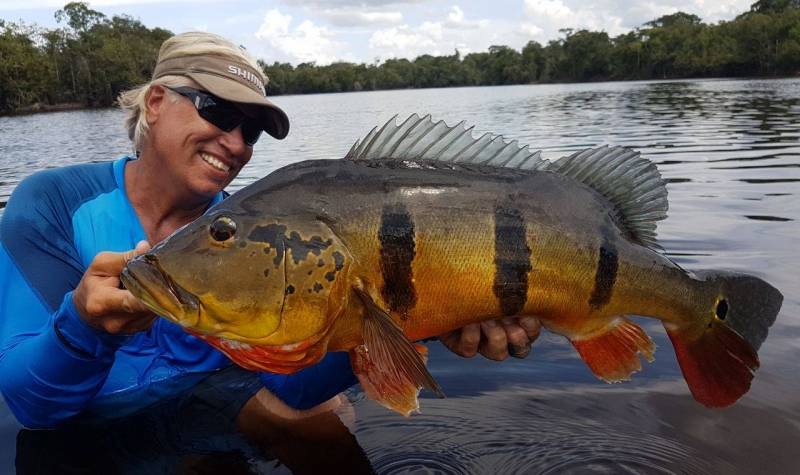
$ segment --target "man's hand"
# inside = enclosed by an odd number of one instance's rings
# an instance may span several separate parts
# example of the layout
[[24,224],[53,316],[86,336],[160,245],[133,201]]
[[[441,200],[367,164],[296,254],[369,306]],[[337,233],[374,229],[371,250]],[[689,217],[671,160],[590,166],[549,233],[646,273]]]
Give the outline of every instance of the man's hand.
[[470,358],[479,352],[488,359],[502,361],[511,356],[518,358],[525,358],[530,352],[532,343],[539,336],[541,325],[538,319],[534,317],[508,317],[503,319],[486,321],[467,325],[460,329],[439,336],[440,341],[451,351],[461,356]]
[[91,326],[111,334],[131,334],[148,329],[157,317],[127,290],[120,288],[120,273],[130,259],[148,251],[151,246],[145,241],[140,241],[134,249],[123,253],[103,252],[96,256],[84,274],[78,286],[73,293],[73,301],[82,319]]

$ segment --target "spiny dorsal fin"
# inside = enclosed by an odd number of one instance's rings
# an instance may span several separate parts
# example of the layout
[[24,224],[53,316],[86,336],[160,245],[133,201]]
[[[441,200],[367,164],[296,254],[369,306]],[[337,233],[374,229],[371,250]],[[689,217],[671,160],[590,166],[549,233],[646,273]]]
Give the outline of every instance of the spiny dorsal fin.
[[488,133],[476,138],[472,134],[473,127],[466,128],[463,121],[451,127],[441,121],[434,122],[429,115],[422,117],[414,113],[399,125],[396,121],[396,115],[380,128],[373,128],[366,137],[356,142],[344,158],[350,160],[388,159],[429,160],[443,162],[476,164],[526,170],[534,170],[543,169],[548,163],[541,158],[541,151],[531,151],[528,146],[520,146],[517,141],[507,141],[501,136]]
[[640,156],[639,152],[627,148],[602,146],[598,148],[584,150],[550,163],[545,169],[568,176],[589,186],[607,198],[614,206],[617,213],[616,217],[629,232],[634,240],[653,249],[662,249],[656,241],[656,222],[667,217],[668,204],[666,184],[654,163]]
[[477,138],[472,135],[473,127],[466,128],[463,121],[449,128],[443,121],[434,122],[428,114],[424,117],[414,114],[398,125],[395,116],[380,128],[375,127],[361,140],[356,142],[344,158],[350,160],[376,160],[380,159],[425,160],[448,163],[474,164],[530,171],[545,170],[565,175],[591,187],[609,200],[615,208],[617,220],[628,230],[633,240],[654,249],[661,249],[656,240],[656,222],[665,218],[668,206],[666,185],[655,165],[632,150],[620,147],[603,147],[585,150],[552,162],[541,158],[541,151],[530,152],[529,146],[520,146],[517,141],[506,142],[502,136],[487,133]]

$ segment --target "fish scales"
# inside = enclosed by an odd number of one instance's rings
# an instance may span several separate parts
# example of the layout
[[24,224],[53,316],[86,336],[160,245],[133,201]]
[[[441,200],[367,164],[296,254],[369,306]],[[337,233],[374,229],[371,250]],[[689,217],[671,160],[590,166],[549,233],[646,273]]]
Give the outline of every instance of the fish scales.
[[655,344],[628,315],[656,317],[663,323],[693,397],[708,407],[725,407],[747,392],[759,363],[756,352],[781,308],[781,292],[755,276],[721,271],[687,272],[658,251],[655,222],[666,217],[666,186],[654,164],[625,148],[601,147],[582,151],[552,162],[542,160],[540,154],[491,134],[474,138],[462,122],[454,127],[414,115],[400,123],[390,122],[355,144],[344,160],[305,161],[284,167],[224,200],[200,218],[128,264],[121,276],[124,285],[150,308],[218,348],[238,364],[249,369],[291,374],[320,360],[327,351],[349,351],[354,372],[368,396],[404,415],[417,410],[420,387],[444,394],[425,367],[426,349],[411,343],[477,322],[509,316],[536,316],[549,331],[566,336],[592,372],[607,383],[625,380],[641,368],[640,356],[652,362]]
[[[522,254],[518,242],[505,243],[505,254],[497,256],[498,219],[502,220],[500,236],[515,242],[520,236],[509,237],[509,222],[524,227],[524,244],[530,251],[524,278],[526,284],[524,304],[514,315],[538,315],[549,326],[576,335],[586,327],[603,326],[604,312],[589,312],[598,277],[598,253],[612,241],[625,252],[622,233],[608,215],[608,204],[593,191],[550,172],[516,173],[501,177],[474,170],[434,170],[407,167],[400,163],[386,163],[382,168],[368,162],[323,160],[285,169],[285,182],[275,175],[276,184],[242,203],[246,209],[250,200],[269,202],[288,216],[316,210],[357,260],[358,274],[381,290],[380,303],[393,311],[398,323],[412,339],[429,337],[470,323],[504,316],[504,298],[498,296],[497,281],[506,283],[503,266],[509,255]],[[402,234],[411,229],[413,246],[410,263],[394,261],[392,270],[386,267],[387,245],[401,246]],[[409,295],[394,296],[387,288],[386,277],[391,275],[390,288],[405,280],[411,285],[399,287]],[[387,244],[386,219],[393,219],[394,244]],[[394,308],[393,299],[410,299],[402,308]],[[581,207],[563,207],[564,202],[581,202]],[[603,290],[608,300],[613,293],[613,286]],[[577,316],[570,322],[562,317],[567,314]],[[587,314],[599,322],[586,321]],[[549,315],[560,321],[547,322]],[[629,260],[640,257],[634,251]],[[335,336],[330,343],[338,348]],[[397,226],[404,221],[408,229]]]

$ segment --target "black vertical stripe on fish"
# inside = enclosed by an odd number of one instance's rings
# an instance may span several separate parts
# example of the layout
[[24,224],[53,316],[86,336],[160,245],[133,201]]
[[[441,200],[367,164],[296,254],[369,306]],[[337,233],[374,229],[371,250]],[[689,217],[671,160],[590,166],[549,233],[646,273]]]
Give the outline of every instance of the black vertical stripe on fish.
[[416,305],[416,292],[413,284],[412,265],[415,255],[415,235],[414,222],[404,205],[385,206],[382,212],[379,231],[380,251],[380,264],[383,280],[382,296],[391,310],[405,315]]
[[604,240],[599,250],[597,268],[595,276],[595,283],[589,301],[590,308],[597,311],[610,301],[617,276],[618,268],[618,255],[614,246],[606,240]]
[[527,243],[527,235],[523,216],[519,210],[511,207],[497,206],[494,214],[495,228],[495,275],[493,289],[504,315],[515,315],[521,313],[527,299],[528,283],[528,274],[532,270],[531,261],[531,250]]

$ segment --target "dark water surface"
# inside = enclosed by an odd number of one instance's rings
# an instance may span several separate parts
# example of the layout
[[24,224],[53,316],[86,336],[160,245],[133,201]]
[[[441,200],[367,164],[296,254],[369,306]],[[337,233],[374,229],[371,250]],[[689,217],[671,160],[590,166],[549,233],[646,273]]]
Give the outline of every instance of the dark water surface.
[[[602,143],[634,147],[653,160],[669,183],[670,217],[659,225],[660,242],[674,260],[688,269],[727,269],[754,273],[776,286],[785,296],[782,311],[760,351],[761,365],[749,394],[728,410],[709,410],[694,402],[681,376],[670,344],[658,322],[639,320],[658,345],[657,360],[627,383],[610,385],[597,381],[564,338],[544,333],[527,360],[496,363],[481,359],[464,360],[431,343],[429,368],[449,396],[443,401],[423,392],[420,413],[405,419],[352,392],[353,407],[345,407],[347,427],[336,420],[319,419],[305,428],[286,430],[279,440],[296,436],[295,453],[278,456],[295,468],[312,459],[325,462],[330,473],[356,471],[365,456],[376,472],[386,473],[800,473],[797,451],[800,441],[800,80],[615,83],[401,91],[283,97],[276,99],[293,120],[289,138],[282,142],[261,140],[250,163],[231,188],[235,190],[288,163],[308,159],[341,157],[358,137],[396,113],[429,112],[451,124],[466,118],[479,131],[494,131],[543,149],[546,159]],[[93,468],[145,473],[164,466],[189,473],[241,472],[286,473],[287,467],[256,451],[210,454],[198,444],[177,451],[166,440],[183,430],[197,430],[194,417],[152,434],[129,423],[84,435],[23,432],[0,401],[0,473],[14,471],[16,457],[25,462],[75,458],[77,446],[96,457]],[[0,200],[3,204],[20,179],[41,168],[113,158],[129,151],[119,110],[102,110],[0,118]],[[153,461],[170,458],[175,463],[149,466]]]

